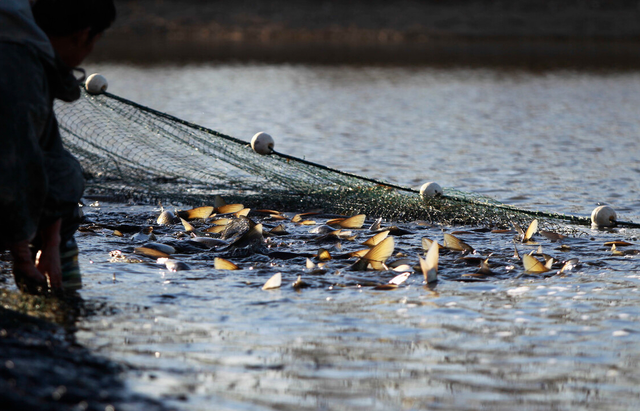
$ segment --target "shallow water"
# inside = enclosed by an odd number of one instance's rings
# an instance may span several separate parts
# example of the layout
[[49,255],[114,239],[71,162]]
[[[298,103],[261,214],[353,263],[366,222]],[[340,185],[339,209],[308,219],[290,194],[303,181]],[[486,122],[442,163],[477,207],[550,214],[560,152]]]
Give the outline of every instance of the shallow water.
[[[109,252],[117,249],[129,254],[135,244],[129,237],[114,237],[110,228],[79,234],[85,285],[83,298],[104,303],[109,308],[81,321],[78,340],[102,355],[137,367],[126,376],[130,387],[183,409],[280,410],[323,409],[633,409],[640,405],[638,336],[640,268],[637,255],[614,256],[604,242],[622,238],[638,243],[634,230],[603,232],[585,229],[583,236],[564,240],[569,252],[538,235],[535,241],[559,261],[578,257],[583,264],[565,275],[525,276],[520,262],[513,258],[513,235],[471,231],[460,236],[490,260],[495,275],[485,278],[469,277],[478,267],[461,262],[459,253],[442,251],[438,285],[426,288],[417,272],[395,291],[381,291],[365,285],[366,280],[389,281],[397,272],[348,272],[347,261],[331,260],[325,273],[310,274],[302,257],[284,261],[257,255],[233,259],[243,270],[228,272],[213,269],[212,253],[180,256],[193,270],[172,272],[152,263],[110,263]],[[417,187],[426,180],[436,180],[443,186],[483,193],[519,206],[587,215],[597,202],[610,203],[624,220],[640,217],[636,140],[640,132],[640,75],[635,73],[515,72],[413,68],[379,68],[280,66],[206,66],[142,67],[103,65],[87,69],[104,73],[110,80],[110,92],[246,140],[262,129],[276,136],[277,150],[355,173]],[[89,219],[104,224],[152,224],[160,210],[156,207],[102,203],[84,207]],[[311,253],[324,245],[334,254],[360,248],[357,243],[341,241],[342,252],[332,244],[314,244],[307,228],[286,223],[292,235],[269,240],[276,250]],[[466,228],[430,227],[413,223],[402,225],[413,234],[395,237],[396,247],[416,264],[423,236],[443,241],[441,232]],[[264,292],[260,286],[277,271],[283,274],[283,288]],[[311,287],[296,291],[289,285],[300,275]],[[181,228],[157,229],[160,240],[167,239]],[[538,245],[517,245],[521,253],[537,250]],[[367,230],[357,230],[359,243],[370,235]]]

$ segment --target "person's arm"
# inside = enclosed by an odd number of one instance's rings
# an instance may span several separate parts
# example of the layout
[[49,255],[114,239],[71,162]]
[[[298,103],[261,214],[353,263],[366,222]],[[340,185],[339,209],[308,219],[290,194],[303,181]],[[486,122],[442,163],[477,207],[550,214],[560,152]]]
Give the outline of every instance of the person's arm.
[[0,173],[0,214],[8,218],[0,226],[0,246],[10,250],[14,259],[14,275],[17,280],[26,282],[30,291],[36,291],[37,286],[46,288],[46,278],[37,269],[32,259],[29,244],[36,235],[48,189],[48,182],[44,165],[43,153],[39,145],[39,140],[51,111],[46,95],[45,74],[37,55],[24,46],[11,43],[0,43],[0,119]]

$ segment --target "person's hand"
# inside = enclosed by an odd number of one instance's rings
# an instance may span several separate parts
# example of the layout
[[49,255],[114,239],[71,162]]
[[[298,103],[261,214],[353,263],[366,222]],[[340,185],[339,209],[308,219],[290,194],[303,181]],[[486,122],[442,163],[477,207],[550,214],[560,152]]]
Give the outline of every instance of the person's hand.
[[48,288],[47,279],[36,267],[31,257],[31,252],[28,239],[14,244],[10,248],[13,259],[13,270],[14,278],[18,287],[24,291],[34,294],[41,293]]
[[36,256],[35,266],[40,273],[48,278],[51,287],[54,291],[62,288],[62,276],[60,256],[60,234],[61,220],[59,219],[49,226],[43,229],[39,232],[42,242],[42,247],[38,252]]

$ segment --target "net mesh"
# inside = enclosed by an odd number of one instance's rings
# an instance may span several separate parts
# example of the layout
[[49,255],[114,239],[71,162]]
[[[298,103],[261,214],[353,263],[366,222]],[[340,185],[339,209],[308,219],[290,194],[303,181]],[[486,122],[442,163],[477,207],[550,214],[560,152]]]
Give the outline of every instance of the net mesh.
[[415,190],[347,173],[283,154],[260,155],[254,152],[248,143],[176,118],[111,94],[89,95],[83,90],[82,98],[73,103],[56,103],[56,111],[65,145],[81,162],[87,178],[87,195],[106,196],[115,199],[133,199],[137,201],[175,203],[194,205],[212,204],[216,195],[220,195],[228,202],[241,203],[248,207],[296,211],[321,210],[326,213],[354,214],[359,213],[394,221],[423,220],[434,223],[457,225],[510,226],[513,221],[526,225],[534,217],[543,218],[542,225],[558,227],[557,221],[569,221],[584,225],[585,218],[532,212],[501,204],[485,196],[446,189],[444,195],[423,200]]

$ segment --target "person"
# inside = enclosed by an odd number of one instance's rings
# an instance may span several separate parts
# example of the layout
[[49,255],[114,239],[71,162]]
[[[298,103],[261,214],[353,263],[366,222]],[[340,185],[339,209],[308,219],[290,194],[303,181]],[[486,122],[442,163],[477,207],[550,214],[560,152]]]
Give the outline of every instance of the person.
[[13,259],[13,274],[17,285],[24,291],[35,293],[78,289],[82,285],[77,261],[78,249],[73,236],[80,223],[79,203],[85,187],[81,165],[63,146],[53,107],[54,98],[69,102],[79,99],[81,81],[74,74],[82,71],[76,68],[91,52],[96,42],[114,20],[116,11],[112,0],[14,0],[1,0],[0,5],[0,147],[0,216],[4,216],[0,228],[0,249],[10,251]]

